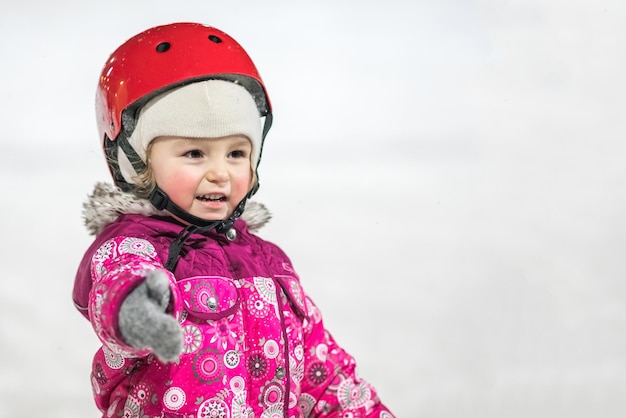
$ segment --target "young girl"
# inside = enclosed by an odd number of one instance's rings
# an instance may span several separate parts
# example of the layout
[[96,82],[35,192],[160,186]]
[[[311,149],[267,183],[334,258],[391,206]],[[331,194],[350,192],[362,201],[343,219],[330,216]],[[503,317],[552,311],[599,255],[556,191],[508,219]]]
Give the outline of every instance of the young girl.
[[304,292],[289,259],[278,247],[252,234],[270,218],[264,207],[247,202],[258,188],[258,167],[264,140],[272,121],[271,105],[263,83],[250,57],[230,36],[212,27],[190,23],[177,23],[149,29],[125,42],[111,55],[102,72],[97,92],[97,114],[100,136],[115,186],[98,184],[85,206],[86,226],[97,237],[86,253],[77,272],[73,296],[76,307],[90,321],[103,346],[94,357],[91,381],[97,406],[105,417],[299,417],[303,416],[392,417],[371,386],[356,376],[354,359],[339,346],[324,327],[319,310]]

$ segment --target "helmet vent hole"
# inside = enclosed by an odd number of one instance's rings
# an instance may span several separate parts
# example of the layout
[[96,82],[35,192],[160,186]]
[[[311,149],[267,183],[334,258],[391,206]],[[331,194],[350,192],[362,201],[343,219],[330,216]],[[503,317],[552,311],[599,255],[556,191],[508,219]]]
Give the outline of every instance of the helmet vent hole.
[[209,35],[208,39],[213,42],[218,44],[222,42],[221,38],[220,38],[217,36],[213,35]]
[[168,42],[161,42],[163,43],[159,43],[156,47],[156,51],[160,53],[163,53],[169,50],[170,48],[170,43]]

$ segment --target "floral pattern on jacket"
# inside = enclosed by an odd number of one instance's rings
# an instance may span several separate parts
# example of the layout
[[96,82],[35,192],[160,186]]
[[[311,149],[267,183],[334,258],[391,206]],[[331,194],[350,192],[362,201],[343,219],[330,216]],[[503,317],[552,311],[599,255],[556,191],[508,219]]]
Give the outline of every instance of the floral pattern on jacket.
[[76,306],[90,321],[103,346],[94,357],[91,379],[95,400],[104,417],[150,418],[154,417],[223,418],[336,416],[353,417],[392,417],[372,386],[357,376],[354,359],[339,346],[324,327],[320,312],[303,290],[287,256],[276,246],[249,232],[245,220],[235,221],[237,238],[232,242],[217,233],[193,234],[187,241],[173,273],[168,272],[172,294],[169,310],[178,320],[183,330],[184,340],[183,353],[178,362],[164,364],[148,351],[127,346],[119,334],[117,317],[122,300],[144,280],[146,270],[163,269],[170,243],[184,227],[167,217],[127,213],[103,227],[83,259],[76,277],[74,296]]

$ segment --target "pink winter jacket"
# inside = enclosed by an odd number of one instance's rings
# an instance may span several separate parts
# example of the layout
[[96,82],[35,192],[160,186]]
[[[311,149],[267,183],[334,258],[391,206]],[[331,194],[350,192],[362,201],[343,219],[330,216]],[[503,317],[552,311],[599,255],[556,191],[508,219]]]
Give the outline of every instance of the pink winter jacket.
[[[128,213],[117,216],[120,212],[150,212],[149,205],[143,202],[128,204],[129,195],[99,184],[86,207],[88,227],[98,235],[81,262],[75,281],[74,302],[81,313],[88,318],[103,345],[94,357],[91,381],[96,403],[104,417],[152,418],[161,417],[247,417],[307,417],[312,416],[393,417],[379,400],[373,387],[356,376],[354,359],[339,346],[324,327],[319,310],[304,292],[288,257],[276,246],[250,233],[244,220],[235,221],[236,237],[232,242],[216,232],[194,234],[186,241],[173,274],[169,273],[172,296],[170,310],[180,323],[184,333],[183,354],[178,362],[163,364],[150,351],[136,349],[125,344],[117,327],[117,317],[122,301],[143,279],[146,270],[163,269],[170,244],[184,227],[169,217]],[[206,303],[210,299],[218,304]]]

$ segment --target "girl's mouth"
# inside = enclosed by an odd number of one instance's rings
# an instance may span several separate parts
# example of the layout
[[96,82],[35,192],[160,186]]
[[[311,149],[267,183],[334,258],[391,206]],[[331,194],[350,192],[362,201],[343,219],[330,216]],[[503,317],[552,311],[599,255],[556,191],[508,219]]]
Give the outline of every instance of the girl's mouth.
[[202,195],[196,196],[196,199],[207,202],[217,202],[226,201],[226,196],[225,196],[221,194],[209,194],[205,195]]

